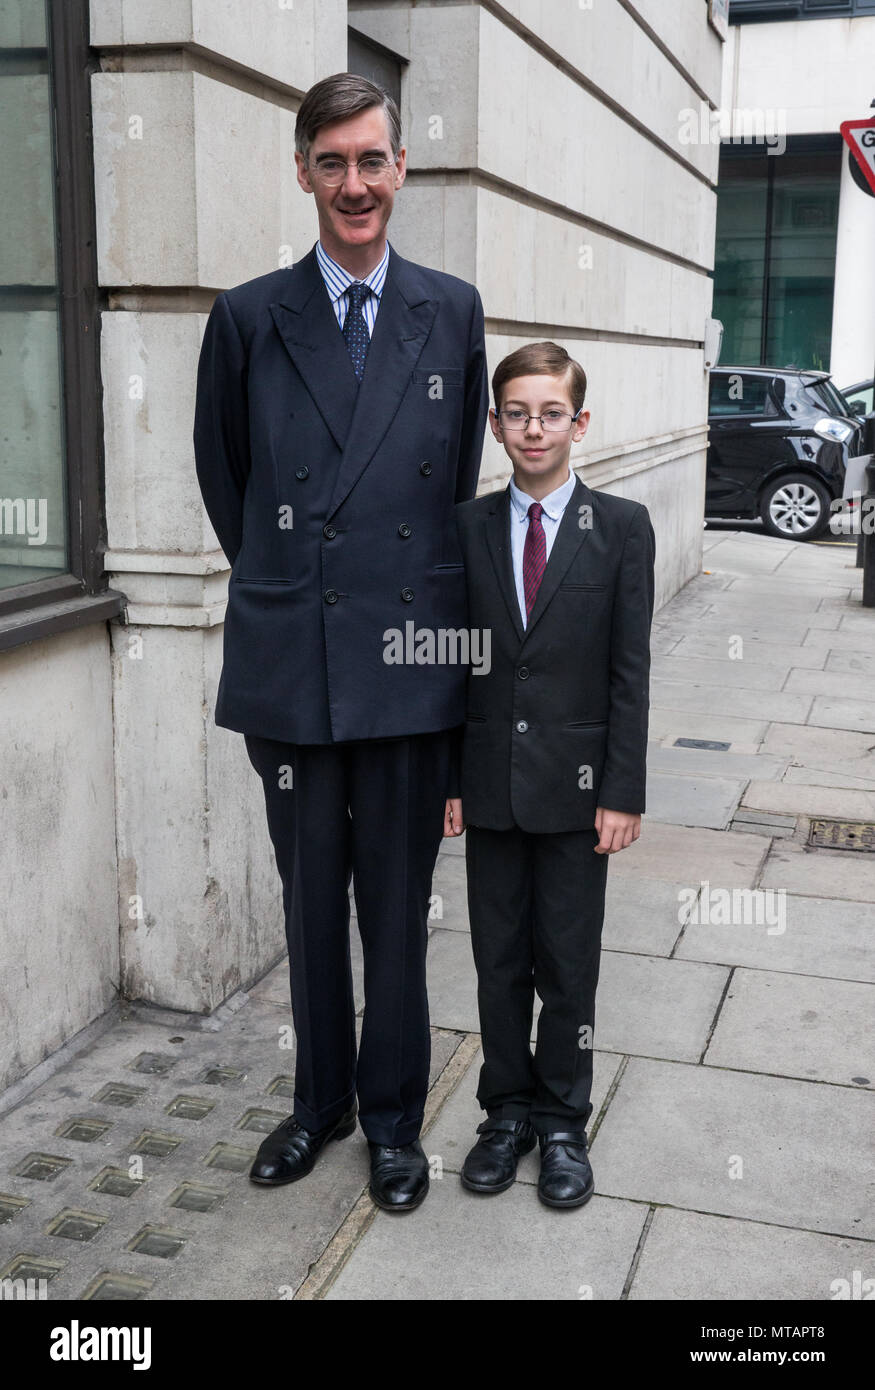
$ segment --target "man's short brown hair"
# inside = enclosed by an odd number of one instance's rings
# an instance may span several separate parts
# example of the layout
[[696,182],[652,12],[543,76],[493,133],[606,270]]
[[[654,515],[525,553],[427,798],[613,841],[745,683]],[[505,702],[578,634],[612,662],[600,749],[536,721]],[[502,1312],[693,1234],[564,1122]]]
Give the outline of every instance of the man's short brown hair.
[[499,363],[493,375],[492,386],[494,406],[497,413],[500,409],[502,392],[507,383],[513,378],[536,375],[564,376],[575,414],[582,408],[585,398],[587,383],[585,371],[579,363],[572,359],[564,348],[550,340],[531,344],[526,344],[508,355]]
[[402,134],[400,117],[396,103],[383,89],[365,77],[353,73],[343,72],[321,79],[307,91],[298,110],[295,129],[295,149],[308,162],[311,147],[317,133],[323,126],[348,119],[372,107],[382,107],[386,114],[393,156],[397,158],[401,148]]

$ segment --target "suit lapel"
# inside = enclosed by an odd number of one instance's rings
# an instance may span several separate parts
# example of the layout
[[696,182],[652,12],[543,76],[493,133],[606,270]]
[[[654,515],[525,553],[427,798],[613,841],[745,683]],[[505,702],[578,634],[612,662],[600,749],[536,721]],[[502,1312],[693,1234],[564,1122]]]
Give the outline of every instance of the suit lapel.
[[493,506],[487,515],[485,526],[488,546],[500,590],[507,606],[510,619],[519,641],[523,641],[524,634],[514,578],[510,537],[510,494],[509,486],[501,493],[496,495]]
[[584,504],[588,504],[592,516],[593,493],[578,478],[560,522],[524,635],[528,638],[549,604],[578,551],[591,531],[591,525],[583,526],[579,508]]
[[349,353],[324,286],[314,248],[303,258],[280,303],[271,305],[272,316],[285,345],[343,454],[327,516],[331,516],[341,505],[372,458],[396,414],[437,313],[438,301],[429,297],[428,286],[415,264],[399,256],[390,243],[387,271],[361,384],[357,383]]
[[320,271],[314,244],[313,248],[290,272],[281,300],[270,305],[270,311],[279,335],[339,448],[343,450],[348,437],[357,397],[358,385],[349,352],[338,323]]

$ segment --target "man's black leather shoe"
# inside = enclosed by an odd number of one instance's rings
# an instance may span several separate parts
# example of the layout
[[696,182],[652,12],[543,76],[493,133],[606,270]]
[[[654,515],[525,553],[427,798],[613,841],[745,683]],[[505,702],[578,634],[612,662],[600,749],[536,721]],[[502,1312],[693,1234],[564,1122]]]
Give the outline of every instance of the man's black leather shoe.
[[394,1212],[409,1211],[419,1206],[424,1200],[429,1188],[429,1174],[428,1161],[418,1139],[407,1145],[396,1147],[385,1146],[369,1141],[371,1176],[369,1191],[373,1200],[381,1209]]
[[298,1180],[310,1172],[320,1151],[330,1139],[340,1140],[352,1134],[356,1127],[356,1108],[355,1104],[332,1124],[318,1131],[309,1131],[300,1124],[293,1115],[284,1121],[262,1141],[250,1171],[250,1181],[264,1185],[278,1185]]
[[555,1207],[574,1207],[584,1204],[594,1193],[593,1173],[587,1154],[587,1138],[585,1132],[581,1131],[558,1131],[539,1135],[541,1158],[541,1168],[538,1186],[538,1195],[545,1204]]
[[482,1136],[466,1156],[460,1175],[463,1186],[468,1190],[479,1193],[497,1193],[507,1190],[515,1181],[518,1158],[534,1148],[537,1134],[527,1120],[495,1119],[488,1118],[477,1127],[477,1134]]

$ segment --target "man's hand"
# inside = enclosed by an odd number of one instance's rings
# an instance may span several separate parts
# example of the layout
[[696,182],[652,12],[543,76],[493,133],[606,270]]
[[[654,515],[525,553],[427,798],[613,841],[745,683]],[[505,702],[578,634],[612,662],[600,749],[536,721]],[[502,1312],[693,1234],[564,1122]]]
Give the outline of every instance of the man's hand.
[[460,797],[446,800],[443,836],[448,837],[461,834],[465,828],[462,813],[462,803]]
[[595,848],[596,853],[614,853],[627,847],[640,836],[641,815],[614,811],[598,806],[595,815],[595,827],[600,837],[599,842]]

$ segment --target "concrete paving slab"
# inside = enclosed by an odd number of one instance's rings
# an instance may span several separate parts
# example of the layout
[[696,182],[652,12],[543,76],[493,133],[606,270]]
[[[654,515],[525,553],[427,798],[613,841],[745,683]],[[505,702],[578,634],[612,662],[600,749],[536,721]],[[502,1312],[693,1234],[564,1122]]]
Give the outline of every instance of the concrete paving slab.
[[875,690],[875,681],[869,673],[829,671],[798,668],[790,670],[783,688],[789,691],[870,701]]
[[745,808],[807,816],[848,820],[875,820],[875,794],[835,787],[769,781],[751,781],[747,786],[742,803]]
[[[804,723],[812,710],[814,698],[810,696],[783,692],[738,689],[733,691],[731,706],[733,717]],[[682,683],[656,678],[651,683],[651,703],[654,708],[665,708],[710,714],[721,700],[721,686],[698,682]],[[810,722],[828,722],[823,719],[816,721],[812,718]],[[844,724],[841,727],[858,727]]]
[[747,662],[743,659],[732,659],[726,654],[723,659],[705,657],[697,655],[686,657],[680,654],[658,658],[652,662],[652,679],[672,681],[687,681],[698,684],[712,684],[731,688],[740,687],[745,689],[778,691],[782,689],[790,670],[789,665],[784,665]]
[[790,759],[759,754],[741,754],[714,750],[679,747],[650,742],[647,755],[648,777],[653,773],[672,773],[687,776],[704,776],[746,781],[752,777],[761,780],[780,779],[788,767]]
[[649,717],[649,739],[673,744],[677,737],[700,738],[730,743],[731,750],[754,755],[768,728],[768,722],[760,720],[740,719],[727,714],[718,713],[704,714],[691,711],[651,706]]
[[710,1065],[831,1082],[839,1085],[875,1089],[875,1058],[872,1054],[871,1025],[875,992],[870,984],[740,968],[735,971],[704,1059]]
[[673,648],[673,656],[731,661],[785,668],[799,667],[822,669],[828,657],[825,648],[805,647],[802,643],[772,642],[746,638],[742,644],[742,658],[733,658],[729,656],[730,643],[727,639],[689,634],[677,642]]
[[868,905],[875,901],[875,856],[855,851],[812,849],[791,842],[781,842],[773,845],[763,872],[761,883],[763,887],[785,888],[788,894],[792,893],[815,897],[855,900]]
[[692,959],[807,975],[875,983],[875,960],[870,943],[875,937],[875,904],[785,894],[783,900],[763,899],[772,920],[783,911],[784,931],[769,933],[765,919],[760,924],[740,921],[724,925],[703,921],[700,914],[686,925],[674,955],[679,959]]
[[801,725],[773,722],[768,727],[762,742],[762,752],[777,756],[787,756],[800,764],[825,770],[835,766],[843,771],[875,776],[875,742],[870,735],[847,730],[816,728],[810,725]]
[[846,699],[829,696],[817,696],[814,700],[807,718],[809,724],[860,731],[875,736],[875,702],[852,698]]
[[693,827],[708,827],[721,830],[727,827],[747,785],[746,779],[732,779],[703,775],[677,775],[667,772],[647,772],[647,813],[649,820]]
[[430,936],[427,957],[427,978],[430,1019],[432,1026],[462,1032],[479,1032],[476,973],[469,934],[463,932],[439,930]]
[[638,874],[687,886],[709,880],[726,886],[752,887],[769,848],[759,837],[742,833],[727,833],[705,829],[673,826],[645,819],[640,838],[613,858],[612,871],[615,875]]
[[647,955],[669,956],[682,931],[678,916],[679,908],[678,885],[641,875],[620,875],[612,862],[608,874],[602,943],[603,949],[635,952]]
[[651,1300],[686,1301],[703,1299],[744,1301],[831,1300],[853,1286],[854,1271],[860,1271],[861,1282],[875,1278],[875,1248],[869,1242],[812,1233],[769,1224],[661,1207],[656,1211],[645,1240],[628,1297],[630,1301]]
[[[478,1050],[471,1067],[446,1102],[422,1144],[430,1159],[434,1155],[439,1156],[445,1172],[459,1173],[466,1155],[477,1139],[476,1128],[487,1117],[477,1101],[476,1094],[483,1057],[482,1048]],[[594,1116],[598,1116],[621,1065],[621,1056],[595,1049],[593,1056],[593,1076],[591,1098]],[[517,1172],[517,1182],[536,1186],[539,1173],[539,1155],[536,1149],[520,1159]],[[598,1180],[594,1170],[597,1192]]]
[[869,1240],[875,1235],[875,1206],[872,1202],[870,1144],[873,1115],[872,1095],[855,1089],[671,1062],[632,1058],[624,1070],[593,1144],[593,1167],[598,1161],[601,1192],[614,1196]]
[[865,635],[851,628],[831,631],[818,630],[812,627],[805,634],[802,644],[807,647],[823,649],[829,651],[844,651],[856,653],[867,649],[871,644],[871,639],[867,639]]
[[842,651],[831,651],[827,659],[826,666],[827,671],[861,673],[875,678],[875,655],[866,652]]
[[603,950],[596,1004],[595,1039],[600,1050],[695,1062],[702,1054],[729,975],[726,967]]
[[583,1207],[569,1211],[552,1210],[541,1204],[531,1186],[518,1184],[498,1196],[483,1197],[467,1192],[453,1175],[432,1182],[427,1200],[416,1212],[401,1217],[380,1211],[325,1296],[330,1300],[491,1300],[514,1301],[620,1299],[647,1213],[639,1205],[593,1198]]
[[[447,929],[465,932],[469,930],[465,864],[464,854],[447,854],[438,856],[432,883],[432,903],[429,915],[429,924],[432,929]],[[464,842],[464,835],[459,838]]]
[[857,777],[831,769],[827,771],[803,766],[789,766],[786,771],[782,780],[788,783],[799,783],[811,786],[838,787],[875,793],[875,777]]

